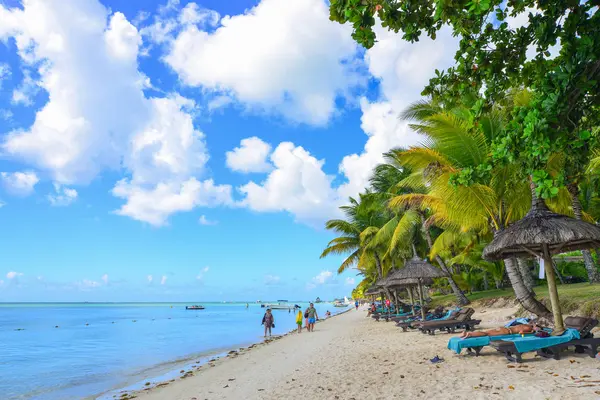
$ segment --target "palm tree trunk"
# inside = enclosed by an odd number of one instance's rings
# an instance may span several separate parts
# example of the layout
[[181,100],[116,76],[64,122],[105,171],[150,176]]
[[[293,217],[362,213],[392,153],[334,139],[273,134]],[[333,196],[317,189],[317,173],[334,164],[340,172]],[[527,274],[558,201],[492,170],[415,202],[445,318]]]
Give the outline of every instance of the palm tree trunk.
[[[591,254],[589,250],[582,250],[582,254],[584,259],[584,262],[588,277],[590,283],[595,283],[600,282],[600,278],[595,264]],[[574,213],[574,217],[578,220],[582,220],[582,206],[578,197],[579,193],[579,189],[577,184],[572,183],[568,185],[568,190],[571,196],[573,213]],[[558,275],[561,280],[562,284],[562,278]]]
[[[383,274],[383,266],[377,252],[374,252],[374,256],[376,264],[376,267],[379,279],[381,279],[384,277]],[[387,287],[383,287],[384,292],[388,299],[392,302],[393,298],[391,294],[391,293]]]
[[[470,304],[470,302],[463,292],[458,286],[454,280],[448,268],[442,258],[438,255],[436,255],[435,260],[447,276],[448,281],[455,296],[459,305],[466,305]],[[425,227],[425,219],[423,214],[419,213],[421,221],[421,228],[424,235],[426,239],[428,246],[428,251],[430,251],[433,244],[432,238],[428,228]]]
[[552,313],[540,302],[535,298],[533,293],[527,289],[522,279],[518,269],[517,263],[514,258],[504,259],[504,261],[506,272],[515,293],[515,296],[524,309],[538,316],[548,318],[552,318]]
[[517,258],[517,265],[522,278],[525,285],[527,289],[535,295],[533,291],[533,287],[535,286],[535,282],[532,274],[529,268],[529,266],[526,260],[521,258]]
[[489,290],[489,283],[488,278],[487,271],[483,271],[483,279],[484,289],[485,291]]
[[376,268],[378,276],[379,279],[383,278],[383,273],[381,261],[379,257],[377,252],[375,252],[374,255],[375,260],[376,264]]

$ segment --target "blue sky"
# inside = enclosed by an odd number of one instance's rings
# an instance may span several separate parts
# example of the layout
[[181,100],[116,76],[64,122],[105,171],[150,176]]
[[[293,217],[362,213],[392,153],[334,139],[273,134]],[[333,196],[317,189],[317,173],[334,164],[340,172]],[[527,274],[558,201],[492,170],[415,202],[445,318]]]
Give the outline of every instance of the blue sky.
[[348,294],[360,279],[353,270],[339,276],[335,273],[343,257],[318,258],[332,234],[323,229],[323,221],[337,216],[337,207],[366,186],[371,169],[380,162],[383,151],[417,143],[419,138],[396,115],[416,99],[433,70],[450,65],[457,40],[444,31],[435,43],[426,39],[413,46],[380,29],[379,42],[368,52],[358,48],[350,37],[351,28],[330,22],[323,0],[202,1],[48,0],[0,0],[0,244],[0,301],[181,301],[331,298]]

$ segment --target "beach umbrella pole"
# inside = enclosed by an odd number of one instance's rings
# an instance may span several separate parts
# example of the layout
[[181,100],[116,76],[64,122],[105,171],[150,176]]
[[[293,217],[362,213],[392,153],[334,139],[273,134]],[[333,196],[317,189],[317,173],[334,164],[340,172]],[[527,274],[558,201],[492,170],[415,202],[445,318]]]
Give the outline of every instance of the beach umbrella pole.
[[414,300],[413,296],[412,287],[411,286],[407,286],[407,288],[406,288],[408,292],[411,305],[412,314],[414,317],[415,313],[414,304]]
[[557,288],[556,281],[556,277],[555,272],[553,268],[553,261],[551,255],[550,257],[548,246],[544,243],[543,248],[544,253],[543,255],[545,266],[545,270],[549,292],[550,301],[554,320],[555,329],[560,330],[564,330],[564,325],[562,317],[562,313],[559,301]]
[[422,320],[425,321],[425,310],[423,298],[423,292],[422,288],[421,279],[419,279],[418,282],[418,290],[419,298],[421,306],[421,312]]

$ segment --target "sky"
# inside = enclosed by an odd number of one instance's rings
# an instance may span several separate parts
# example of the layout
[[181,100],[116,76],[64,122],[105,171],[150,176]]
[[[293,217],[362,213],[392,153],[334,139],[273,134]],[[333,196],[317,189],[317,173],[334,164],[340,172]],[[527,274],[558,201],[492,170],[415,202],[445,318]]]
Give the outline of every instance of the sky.
[[327,4],[322,0],[178,0],[0,0],[0,301],[235,301],[330,298],[348,295],[361,278],[354,269],[337,275],[343,256],[319,259],[320,253],[334,234],[324,229],[325,220],[340,217],[338,207],[367,187],[370,173],[390,148],[417,144],[419,139],[397,115],[416,99],[436,68],[450,67],[458,40],[442,29],[435,42],[425,38],[413,45],[401,40],[400,36],[377,27],[378,41],[371,50],[361,49],[351,38],[351,28],[329,21]]

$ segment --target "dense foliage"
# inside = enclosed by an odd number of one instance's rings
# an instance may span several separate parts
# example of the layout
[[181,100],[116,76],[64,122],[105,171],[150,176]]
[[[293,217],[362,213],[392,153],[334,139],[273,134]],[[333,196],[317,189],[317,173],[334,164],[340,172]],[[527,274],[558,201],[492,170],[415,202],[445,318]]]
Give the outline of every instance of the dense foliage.
[[[448,104],[478,98],[467,102],[477,116],[488,108],[503,102],[508,92],[525,88],[531,90],[532,98],[527,104],[515,104],[511,111],[511,121],[494,141],[491,151],[494,156],[482,164],[462,170],[454,182],[460,184],[469,184],[488,177],[491,163],[518,164],[523,177],[531,177],[541,197],[554,197],[566,182],[577,182],[597,143],[600,94],[598,82],[600,77],[600,15],[597,1],[559,0],[430,0],[408,1],[386,0],[331,0],[330,17],[336,22],[353,24],[355,40],[369,49],[376,43],[376,16],[384,28],[401,33],[402,39],[415,43],[424,34],[434,39],[441,29],[449,29],[461,40],[455,55],[455,65],[445,71],[436,71],[423,93]],[[560,150],[566,159],[565,168],[554,176],[548,171],[547,165],[552,156]]]

